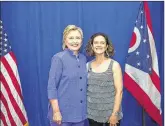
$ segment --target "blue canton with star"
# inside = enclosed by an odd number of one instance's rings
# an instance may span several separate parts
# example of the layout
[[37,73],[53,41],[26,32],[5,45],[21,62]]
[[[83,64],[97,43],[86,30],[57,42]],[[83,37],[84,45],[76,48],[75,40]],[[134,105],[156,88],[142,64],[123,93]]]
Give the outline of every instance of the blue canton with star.
[[140,37],[141,38],[139,47],[135,50],[132,52],[128,53],[127,59],[126,63],[134,67],[147,73],[151,73],[152,71],[152,60],[150,48],[148,33],[147,24],[145,14],[143,2],[142,2],[140,7],[139,10],[138,16],[136,21],[135,26],[139,31],[140,32],[140,36],[136,36],[136,38]]
[[8,41],[7,34],[6,34],[4,29],[3,26],[1,19],[0,21],[0,57],[4,56],[5,55],[11,51],[11,47]]

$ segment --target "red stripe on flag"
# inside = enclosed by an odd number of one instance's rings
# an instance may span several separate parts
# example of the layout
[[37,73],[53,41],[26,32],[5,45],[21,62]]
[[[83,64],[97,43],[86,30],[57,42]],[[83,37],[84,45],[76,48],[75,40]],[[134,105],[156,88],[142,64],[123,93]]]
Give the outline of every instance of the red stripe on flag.
[[6,57],[1,57],[1,61],[6,69],[11,79],[13,84],[19,95],[21,99],[23,99],[23,95],[22,97],[20,86],[13,72],[13,71],[8,62],[5,58]]
[[160,85],[160,78],[159,77],[154,70],[152,70],[152,74],[150,74],[150,77],[153,83],[159,92],[161,92]]
[[146,1],[144,1],[144,8],[146,16],[146,20],[149,28],[151,32],[152,33],[153,33],[152,28],[152,24],[151,20],[150,11],[148,6],[148,2]]
[[5,126],[7,126],[7,124],[4,114],[3,115],[2,111],[0,111],[0,118],[2,121],[4,125]]
[[150,116],[161,126],[162,126],[162,120],[159,109],[154,105],[148,96],[139,86],[133,79],[132,81],[132,79],[125,71],[124,76],[124,85],[128,91],[132,92],[131,93],[136,99],[143,107]]
[[11,126],[17,126],[10,112],[9,107],[5,98],[2,92],[0,91],[1,96],[1,100],[5,107],[7,112],[7,114],[11,124],[13,125]]
[[13,52],[11,52],[13,51],[9,52],[10,56],[11,56],[15,63],[16,64],[17,64],[16,59],[16,58]]
[[2,79],[0,80],[2,80],[2,84],[3,84],[8,94],[10,100],[12,104],[15,111],[20,119],[23,125],[24,124],[27,122],[21,110],[13,96],[9,87],[9,86],[6,81],[2,73],[0,71],[0,75]]

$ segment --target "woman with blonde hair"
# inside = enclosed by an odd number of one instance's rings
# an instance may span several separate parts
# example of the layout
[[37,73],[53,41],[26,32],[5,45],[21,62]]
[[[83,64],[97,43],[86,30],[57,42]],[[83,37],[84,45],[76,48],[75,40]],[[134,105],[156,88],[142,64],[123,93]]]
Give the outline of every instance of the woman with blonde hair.
[[87,118],[86,107],[86,97],[87,79],[86,62],[86,58],[83,54],[79,53],[80,48],[82,44],[83,34],[82,29],[74,25],[69,25],[64,29],[63,36],[63,51],[60,52],[56,54],[52,57],[51,66],[49,74],[48,87],[47,89],[48,93],[49,104],[48,117],[50,121],[50,125],[53,126],[83,126],[85,125],[85,121],[83,121]]
[[103,33],[97,33],[93,35],[92,35],[87,45],[86,50],[87,54],[90,56],[95,56],[95,59],[87,63],[88,71],[88,83],[87,94],[87,113],[89,121],[90,126],[119,126],[119,121],[122,117],[121,105],[122,95],[122,73],[121,68],[119,63],[111,58],[112,57],[114,53],[114,49],[107,35]]

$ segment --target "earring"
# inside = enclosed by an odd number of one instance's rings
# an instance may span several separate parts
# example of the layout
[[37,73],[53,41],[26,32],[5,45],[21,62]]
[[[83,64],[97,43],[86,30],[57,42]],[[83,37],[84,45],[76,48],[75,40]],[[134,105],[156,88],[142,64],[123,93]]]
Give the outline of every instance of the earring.
[[106,54],[109,58],[109,54],[107,50],[106,49]]

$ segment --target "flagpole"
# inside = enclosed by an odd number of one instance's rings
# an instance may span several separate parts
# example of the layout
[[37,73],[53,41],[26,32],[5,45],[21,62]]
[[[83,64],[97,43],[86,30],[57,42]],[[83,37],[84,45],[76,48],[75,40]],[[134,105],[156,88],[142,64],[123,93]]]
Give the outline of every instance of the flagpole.
[[146,126],[145,119],[145,111],[143,107],[142,109],[142,126]]
[[[145,111],[143,107],[142,108],[142,126],[146,126],[145,117]],[[141,6],[144,6],[144,4],[142,0],[140,3],[141,4],[139,9],[140,11]]]

